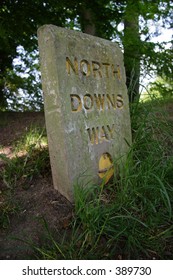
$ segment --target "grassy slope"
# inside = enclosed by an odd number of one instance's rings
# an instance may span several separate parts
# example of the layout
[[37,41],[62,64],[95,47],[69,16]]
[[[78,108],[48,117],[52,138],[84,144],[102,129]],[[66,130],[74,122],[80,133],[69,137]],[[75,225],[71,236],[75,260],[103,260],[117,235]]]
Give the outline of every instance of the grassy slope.
[[[59,243],[54,239],[45,220],[45,229],[48,234],[48,239],[39,247],[33,244],[29,244],[33,247],[36,258],[51,259],[137,259],[142,258],[173,259],[172,247],[173,231],[173,214],[172,210],[173,200],[173,123],[171,118],[164,113],[167,103],[153,101],[147,103],[134,105],[131,109],[131,114],[133,138],[133,143],[125,165],[121,169],[121,176],[117,178],[110,184],[102,188],[98,186],[91,186],[84,190],[81,186],[75,186],[76,198],[73,221],[67,225],[65,234]],[[44,133],[34,129],[24,138],[18,147],[20,150],[26,151],[27,156],[22,158],[18,156],[11,160],[1,155],[6,164],[0,175],[8,190],[13,191],[23,179],[32,182],[32,177],[46,170],[49,160],[47,148],[42,144],[46,142]],[[15,206],[5,201],[1,206],[1,225],[6,226],[9,222],[10,214],[17,212]],[[3,194],[7,191],[4,188]],[[169,105],[173,100],[169,100]]]

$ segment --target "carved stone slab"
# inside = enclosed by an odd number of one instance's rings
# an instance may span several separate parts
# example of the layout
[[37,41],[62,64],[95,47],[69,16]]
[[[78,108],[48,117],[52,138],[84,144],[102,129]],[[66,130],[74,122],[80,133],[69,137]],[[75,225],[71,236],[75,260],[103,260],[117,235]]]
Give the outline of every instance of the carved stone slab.
[[54,187],[69,200],[73,202],[73,195],[74,185],[78,182],[86,186],[88,182],[99,183],[103,180],[107,182],[114,172],[114,166],[127,154],[131,140],[131,131],[128,99],[125,81],[125,74],[123,62],[123,55],[116,43],[82,33],[61,28],[51,25],[45,25],[38,29],[39,50],[41,63],[42,83],[44,95],[45,114],[50,157],[53,177]]

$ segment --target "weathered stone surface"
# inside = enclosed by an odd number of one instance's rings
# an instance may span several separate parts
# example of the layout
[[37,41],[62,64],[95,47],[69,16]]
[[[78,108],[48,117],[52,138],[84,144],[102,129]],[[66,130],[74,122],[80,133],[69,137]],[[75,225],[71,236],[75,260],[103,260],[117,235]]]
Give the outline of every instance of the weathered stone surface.
[[86,185],[89,181],[99,183],[106,173],[106,180],[112,175],[113,171],[112,163],[127,154],[129,147],[126,142],[131,143],[131,133],[128,102],[127,92],[125,84],[125,73],[123,63],[123,56],[119,48],[115,43],[75,31],[68,30],[51,25],[45,25],[38,30],[39,47],[41,62],[42,84],[44,94],[45,112],[46,123],[54,186],[61,193],[71,201],[73,201],[73,186],[80,178]]

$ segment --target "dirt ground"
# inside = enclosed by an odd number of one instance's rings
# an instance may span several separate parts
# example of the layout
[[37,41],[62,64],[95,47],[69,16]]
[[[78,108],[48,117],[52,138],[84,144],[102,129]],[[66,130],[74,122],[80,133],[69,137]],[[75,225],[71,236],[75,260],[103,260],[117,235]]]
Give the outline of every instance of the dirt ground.
[[[60,234],[64,231],[71,220],[73,213],[73,205],[55,190],[54,190],[50,171],[47,176],[40,175],[33,180],[29,188],[23,188],[19,186],[15,191],[11,199],[14,201],[18,208],[10,217],[10,225],[6,228],[0,229],[0,259],[33,259],[33,252],[31,246],[20,240],[29,240],[40,246],[45,238],[45,227],[42,218],[44,218],[48,224],[49,228]],[[39,124],[41,127],[45,127],[44,113],[11,113],[0,113],[0,153],[5,153],[10,158],[12,155],[12,144],[18,139],[33,125]],[[168,114],[168,117],[172,122],[173,118],[173,103],[165,105],[165,108]],[[3,203],[2,190],[3,186],[3,182],[0,182],[0,204]],[[3,168],[3,162],[0,160],[0,168]]]
[[[32,248],[22,241],[30,241],[39,246],[44,240],[46,232],[43,220],[44,217],[50,229],[60,233],[64,230],[71,219],[73,206],[66,199],[55,190],[54,191],[51,175],[51,171],[45,176],[41,175],[34,179],[29,188],[17,187],[11,198],[17,207],[16,213],[10,215],[10,223],[8,227],[4,229],[0,229],[0,259],[28,259],[33,258]],[[42,127],[45,127],[44,114],[42,113],[11,113],[0,114],[0,153],[5,153],[9,158],[12,157],[13,143],[21,137],[32,126],[37,124]],[[2,190],[4,188],[2,180],[0,182],[0,204],[3,203]],[[0,160],[0,168],[3,168],[3,162]],[[21,241],[16,239],[21,239]]]

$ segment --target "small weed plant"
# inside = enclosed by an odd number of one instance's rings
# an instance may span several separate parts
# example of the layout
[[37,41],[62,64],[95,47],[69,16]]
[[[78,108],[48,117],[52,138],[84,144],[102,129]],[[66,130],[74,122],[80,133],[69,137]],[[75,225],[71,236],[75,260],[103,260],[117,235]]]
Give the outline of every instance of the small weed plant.
[[[119,176],[114,178],[112,183],[102,187],[94,186],[81,187],[81,185],[75,185],[75,212],[70,231],[59,243],[55,241],[49,231],[49,240],[52,240],[48,247],[36,248],[38,258],[53,259],[173,259],[172,243],[173,239],[173,172],[173,124],[163,112],[161,104],[157,101],[143,104],[133,104],[131,111],[132,130],[133,140],[127,159],[121,168]],[[117,162],[114,163],[116,168]]]

